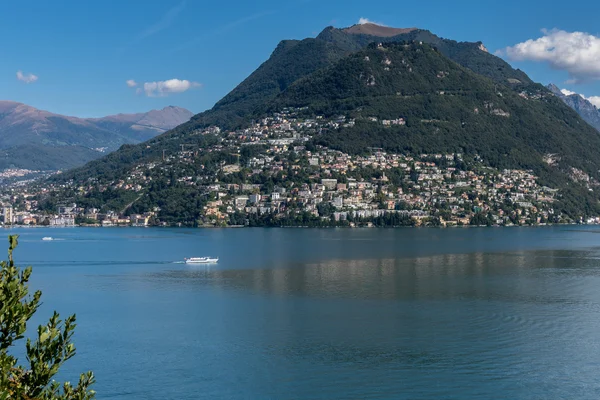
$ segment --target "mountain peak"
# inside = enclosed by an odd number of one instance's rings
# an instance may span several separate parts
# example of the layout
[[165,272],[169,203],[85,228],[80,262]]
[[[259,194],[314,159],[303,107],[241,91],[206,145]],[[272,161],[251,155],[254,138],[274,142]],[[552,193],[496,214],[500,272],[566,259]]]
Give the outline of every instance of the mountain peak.
[[193,115],[193,113],[186,109],[172,105],[164,107],[160,110],[152,110],[143,114],[141,118],[138,120],[136,125],[142,127],[147,126],[151,126],[156,129],[157,128],[165,131],[179,125],[180,124],[188,121]]
[[349,34],[366,35],[382,37],[391,37],[412,32],[413,31],[417,30],[417,28],[394,28],[376,24],[377,23],[367,22],[368,23],[357,24],[350,27],[342,29],[342,31]]
[[562,94],[562,93],[561,89],[554,84],[552,83],[551,83],[547,85],[547,87],[548,89],[555,94]]
[[0,100],[0,111],[4,112],[8,112],[8,110],[13,110],[19,107],[27,107],[31,108],[31,107],[19,102],[12,101],[6,100]]
[[[177,113],[188,114],[190,115],[190,119],[193,114],[192,112],[184,108],[177,106],[171,105],[163,107],[160,111],[159,109],[158,111],[162,112],[169,112],[173,113],[173,112]],[[157,111],[157,110],[151,110],[151,112],[153,111]]]

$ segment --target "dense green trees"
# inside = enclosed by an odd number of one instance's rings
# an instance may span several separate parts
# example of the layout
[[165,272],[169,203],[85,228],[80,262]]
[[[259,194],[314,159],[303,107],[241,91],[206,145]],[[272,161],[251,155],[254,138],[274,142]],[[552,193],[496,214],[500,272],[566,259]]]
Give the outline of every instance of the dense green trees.
[[[76,145],[60,146],[53,146],[45,144],[27,143],[6,149],[0,150],[0,169],[13,168],[23,168],[33,170],[38,170],[47,171],[59,169],[68,169],[85,163],[91,160],[98,158],[102,154],[95,150],[85,147]],[[2,133],[6,135],[10,135],[7,131]]]
[[470,223],[472,225],[478,225],[483,226],[481,225],[489,226],[493,224],[494,222],[492,218],[490,216],[480,212],[478,213],[477,213],[471,218]]
[[30,296],[28,282],[32,271],[30,266],[24,270],[15,266],[13,260],[13,252],[17,245],[18,236],[9,236],[9,244],[8,261],[3,261],[0,266],[0,400],[88,400],[94,398],[95,392],[89,389],[94,382],[94,375],[90,372],[81,375],[76,387],[67,382],[62,385],[52,379],[63,364],[75,355],[75,347],[71,341],[75,326],[75,314],[62,321],[56,311],[46,325],[38,327],[34,339],[28,338],[25,344],[25,352],[29,366],[19,365],[17,359],[12,351],[26,333],[27,323],[40,306],[41,291],[37,291]]
[[[512,90],[456,64],[428,45],[410,44],[386,45],[386,51],[380,51],[373,47],[345,58],[334,65],[294,84],[278,97],[272,108],[273,110],[288,106],[309,107],[307,112],[331,117],[341,115],[356,119],[356,125],[337,129],[315,137],[314,143],[353,154],[364,153],[372,146],[400,153],[459,153],[480,155],[486,163],[495,168],[535,168],[537,173],[544,172],[543,156],[548,153],[559,153],[564,163],[598,176],[598,169],[595,164],[600,146],[600,136],[593,128],[582,122],[578,115],[542,87],[536,88],[536,98],[524,98]],[[405,118],[406,126],[385,126],[380,122],[371,122],[370,117],[385,119]],[[367,82],[372,78],[374,85]]]

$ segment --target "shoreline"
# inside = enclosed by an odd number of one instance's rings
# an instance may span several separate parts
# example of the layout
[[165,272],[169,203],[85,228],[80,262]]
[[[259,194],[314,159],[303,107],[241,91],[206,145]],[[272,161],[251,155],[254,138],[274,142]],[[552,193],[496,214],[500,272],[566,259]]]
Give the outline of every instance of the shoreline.
[[49,229],[82,228],[148,228],[177,229],[233,229],[254,228],[277,229],[373,229],[454,229],[458,228],[462,229],[481,228],[536,228],[560,226],[600,226],[600,224],[556,223],[551,224],[523,225],[463,225],[441,226],[346,226],[251,226],[239,225],[217,226],[145,226],[119,225],[113,225],[109,226],[95,225],[49,226],[33,225],[14,225],[8,226],[2,225],[1,228],[6,229],[14,229],[18,228],[27,229],[40,229],[44,228]]

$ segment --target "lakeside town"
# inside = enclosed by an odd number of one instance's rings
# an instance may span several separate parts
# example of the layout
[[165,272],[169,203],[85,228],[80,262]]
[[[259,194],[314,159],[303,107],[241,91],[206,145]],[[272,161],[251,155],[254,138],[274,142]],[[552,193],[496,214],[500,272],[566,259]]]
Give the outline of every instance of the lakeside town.
[[[285,109],[253,123],[248,129],[223,131],[216,126],[193,132],[200,137],[210,137],[210,145],[202,147],[182,146],[180,150],[151,161],[141,162],[129,171],[127,179],[103,182],[93,177],[86,186],[62,185],[30,185],[14,186],[3,197],[2,217],[4,225],[72,226],[76,225],[119,226],[287,226],[445,226],[490,225],[506,226],[574,222],[597,223],[596,219],[572,221],[556,211],[554,205],[560,195],[557,189],[541,185],[532,171],[511,169],[497,170],[486,166],[483,160],[477,156],[468,159],[459,153],[410,155],[385,152],[381,149],[371,149],[363,155],[353,155],[310,143],[311,138],[331,130],[353,129],[357,121],[344,115],[333,118],[319,116],[301,117],[303,109]],[[167,184],[192,188],[203,195],[201,210],[194,221],[173,223],[165,221],[161,207],[155,206],[142,212],[132,212],[131,205],[147,196],[152,184],[168,176]],[[116,190],[134,195],[135,200],[122,210],[104,207],[91,207],[68,201],[56,205],[54,209],[41,209],[40,204],[47,193],[64,191],[65,187],[76,192],[82,198],[92,193]],[[406,122],[402,116],[389,120],[368,116],[365,121],[391,129],[402,129]],[[220,154],[234,155],[232,162],[220,161],[214,165],[199,162]],[[572,180],[586,180],[578,171],[574,171]],[[193,171],[189,175],[173,176],[173,171]],[[550,154],[547,163],[555,162]]]

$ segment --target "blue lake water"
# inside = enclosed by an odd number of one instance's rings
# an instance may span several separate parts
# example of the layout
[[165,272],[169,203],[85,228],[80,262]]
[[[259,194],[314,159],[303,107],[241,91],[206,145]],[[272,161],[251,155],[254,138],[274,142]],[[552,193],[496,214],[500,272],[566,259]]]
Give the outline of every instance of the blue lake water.
[[[32,288],[43,290],[43,303],[33,324],[44,322],[55,308],[63,315],[77,313],[78,323],[75,339],[78,355],[66,364],[60,378],[75,381],[81,371],[94,370],[98,399],[562,399],[599,399],[600,391],[600,228],[566,226],[537,228],[408,229],[377,230],[373,229],[158,229],[130,228],[18,229],[2,231],[21,235],[15,258],[19,265],[33,265]],[[182,259],[195,256],[219,256],[219,265],[185,265]],[[47,235],[60,240],[41,241]]]

